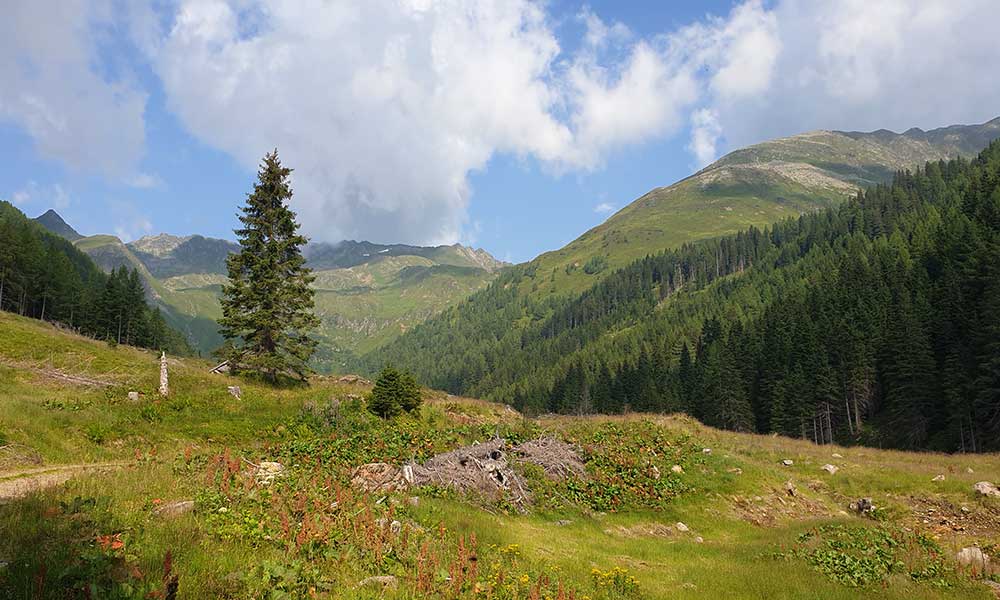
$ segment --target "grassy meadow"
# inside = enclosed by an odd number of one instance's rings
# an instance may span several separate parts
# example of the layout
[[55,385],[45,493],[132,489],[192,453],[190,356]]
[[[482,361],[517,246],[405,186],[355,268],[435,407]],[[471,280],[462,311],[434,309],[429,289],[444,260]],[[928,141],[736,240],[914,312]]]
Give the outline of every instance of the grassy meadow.
[[[384,423],[364,409],[366,386],[317,377],[308,387],[277,389],[223,375],[209,375],[207,361],[170,359],[171,396],[158,398],[158,356],[90,340],[0,312],[0,598],[488,598],[492,599],[769,598],[992,598],[983,576],[956,567],[955,550],[974,544],[995,555],[1000,537],[1000,502],[974,496],[971,484],[1000,475],[1000,456],[922,454],[814,445],[803,441],[717,431],[683,416],[556,417],[527,420],[504,406],[427,391],[421,413]],[[504,498],[467,497],[442,486],[366,495],[351,484],[352,469],[364,463],[420,461],[497,434],[514,443],[549,435],[575,444],[586,463],[586,479],[551,480],[531,464],[517,467],[531,489],[532,503],[523,511]],[[80,470],[62,483],[22,496],[3,496],[4,487],[59,465],[112,464],[100,470]],[[279,461],[285,470],[269,484],[255,474],[261,461]],[[869,496],[877,508],[870,517],[850,513],[848,503]],[[177,501],[193,501],[193,510],[167,514]],[[226,390],[233,384],[241,387],[240,400]],[[829,462],[840,469],[832,475],[820,468]],[[137,403],[127,400],[129,390],[142,393]]]

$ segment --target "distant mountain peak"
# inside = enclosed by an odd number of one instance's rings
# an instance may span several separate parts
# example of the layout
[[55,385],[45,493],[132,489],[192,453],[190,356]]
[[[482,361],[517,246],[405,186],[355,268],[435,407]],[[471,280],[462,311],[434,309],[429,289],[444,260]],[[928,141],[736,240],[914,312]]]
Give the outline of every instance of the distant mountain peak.
[[134,241],[129,244],[132,248],[151,255],[159,257],[163,257],[169,254],[179,246],[194,236],[176,236],[164,233],[142,237]]
[[49,209],[44,213],[33,220],[49,231],[70,241],[75,241],[84,237],[74,229],[53,209]]

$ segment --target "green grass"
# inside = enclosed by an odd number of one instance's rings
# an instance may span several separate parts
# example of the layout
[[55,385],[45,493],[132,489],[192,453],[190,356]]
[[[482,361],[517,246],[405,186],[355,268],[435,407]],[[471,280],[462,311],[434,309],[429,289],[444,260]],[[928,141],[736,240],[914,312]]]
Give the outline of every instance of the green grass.
[[[69,335],[37,322],[0,312],[0,435],[4,443],[33,448],[47,465],[115,460],[126,463],[120,469],[79,475],[64,484],[0,507],[0,597],[83,597],[85,585],[92,585],[91,597],[140,597],[163,590],[167,554],[182,598],[232,597],[377,598],[380,590],[356,587],[364,577],[391,574],[399,583],[385,598],[452,597],[458,572],[462,574],[461,598],[529,598],[537,585],[540,597],[558,597],[559,589],[596,600],[640,598],[989,598],[986,587],[953,569],[952,552],[963,545],[997,543],[1000,505],[974,496],[970,484],[1000,470],[1000,455],[955,456],[816,446],[803,441],[716,431],[683,416],[565,417],[528,421],[497,405],[427,391],[421,415],[386,423],[369,414],[359,398],[366,389],[317,378],[308,388],[275,389],[206,372],[207,362],[187,359],[171,364],[172,395],[167,401],[155,398],[157,362],[153,354]],[[536,497],[525,515],[500,500],[468,498],[441,488],[365,496],[350,487],[351,471],[363,462],[419,460],[499,433],[516,441],[546,433],[580,445],[592,482],[544,480],[539,471],[523,470]],[[915,498],[964,506],[993,528],[943,532],[913,516]],[[887,574],[856,587],[843,583],[872,569],[847,557],[861,551],[892,558]],[[250,461],[279,460],[288,471],[271,486],[255,486]],[[52,379],[53,370],[115,382],[109,389],[91,389]],[[879,520],[842,513],[851,498],[873,496]],[[195,512],[171,519],[154,513],[164,502],[195,499]],[[909,540],[923,531],[932,543],[892,546],[883,532]],[[147,393],[138,404],[124,399],[131,389]],[[827,461],[842,467],[833,477],[819,469]],[[243,387],[239,402],[225,391],[233,383]],[[392,520],[399,520],[407,539],[389,529]],[[794,499],[783,490],[788,479],[798,487]],[[930,482],[939,472],[947,475],[944,483]]]

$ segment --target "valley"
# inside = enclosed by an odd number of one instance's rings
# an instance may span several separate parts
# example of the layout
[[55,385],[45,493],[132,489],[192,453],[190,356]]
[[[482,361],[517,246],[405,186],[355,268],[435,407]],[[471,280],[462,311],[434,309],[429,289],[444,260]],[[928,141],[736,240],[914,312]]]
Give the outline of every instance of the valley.
[[[318,244],[308,247],[307,257],[316,274],[316,309],[322,323],[318,334],[324,344],[313,364],[323,371],[343,371],[356,365],[357,357],[390,341],[412,327],[485,286],[505,264],[484,251],[460,246],[423,247],[346,241],[336,245]],[[196,235],[181,237],[164,234],[144,237],[126,244],[113,235],[81,236],[53,210],[35,219],[52,232],[65,237],[90,256],[105,271],[124,266],[139,271],[151,300],[163,309],[169,323],[184,333],[197,351],[206,356],[223,343],[216,322],[222,315],[218,300],[226,277],[225,258],[240,247],[233,242]]]
[[[1000,472],[997,455],[950,455],[853,448],[717,430],[680,415],[525,418],[500,405],[425,390],[420,413],[386,422],[372,416],[358,404],[368,385],[317,376],[307,388],[280,389],[209,372],[206,360],[169,358],[171,396],[157,397],[157,358],[154,353],[96,342],[29,319],[0,312],[0,492],[38,472],[56,473],[63,464],[115,465],[79,471],[46,483],[25,499],[0,498],[0,571],[0,589],[48,594],[96,585],[110,594],[163,594],[173,588],[177,598],[242,597],[412,598],[432,594],[456,598],[586,597],[619,600],[634,598],[991,598],[994,583],[973,565],[955,562],[960,549],[977,545],[990,553],[1000,532],[1000,499],[977,494],[972,485]],[[562,440],[576,448],[585,471],[566,479],[550,479],[526,462],[512,465],[531,492],[531,503],[516,509],[506,491],[482,497],[431,487],[363,493],[355,476],[361,464],[416,462],[496,435],[515,443],[541,438]],[[257,474],[265,461],[279,462],[281,471],[266,483]],[[849,507],[860,498],[870,498],[876,510],[858,515]],[[96,383],[84,385],[49,376],[56,371]],[[242,387],[239,401],[226,390],[233,384]],[[140,393],[138,402],[125,398],[130,389]]]

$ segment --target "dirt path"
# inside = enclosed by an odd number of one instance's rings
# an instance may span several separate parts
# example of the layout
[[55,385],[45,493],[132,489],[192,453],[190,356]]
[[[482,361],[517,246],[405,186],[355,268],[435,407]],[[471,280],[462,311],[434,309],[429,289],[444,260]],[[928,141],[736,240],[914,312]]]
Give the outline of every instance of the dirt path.
[[35,491],[61,484],[78,474],[85,471],[102,471],[118,468],[127,463],[120,462],[56,465],[4,472],[0,472],[0,504],[21,498]]

